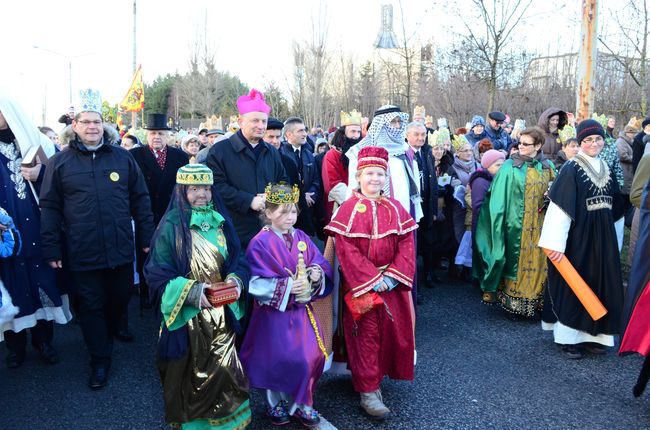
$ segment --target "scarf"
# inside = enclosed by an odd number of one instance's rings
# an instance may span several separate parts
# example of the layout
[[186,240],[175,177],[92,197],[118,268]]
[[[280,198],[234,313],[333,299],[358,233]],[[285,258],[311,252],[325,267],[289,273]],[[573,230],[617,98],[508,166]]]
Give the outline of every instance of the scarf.
[[464,161],[455,156],[454,164],[452,165],[457,174],[459,179],[463,185],[467,185],[469,181],[470,175],[476,170],[477,164],[474,160]]

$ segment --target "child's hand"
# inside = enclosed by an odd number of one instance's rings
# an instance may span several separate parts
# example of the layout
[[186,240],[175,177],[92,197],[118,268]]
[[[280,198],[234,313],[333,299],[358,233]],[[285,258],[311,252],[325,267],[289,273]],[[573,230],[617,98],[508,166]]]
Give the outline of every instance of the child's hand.
[[293,282],[291,290],[291,294],[298,296],[303,294],[311,287],[305,279],[295,279]]
[[314,268],[309,269],[309,278],[310,282],[314,284],[319,282],[322,276],[322,274],[321,269],[317,267],[312,267]]

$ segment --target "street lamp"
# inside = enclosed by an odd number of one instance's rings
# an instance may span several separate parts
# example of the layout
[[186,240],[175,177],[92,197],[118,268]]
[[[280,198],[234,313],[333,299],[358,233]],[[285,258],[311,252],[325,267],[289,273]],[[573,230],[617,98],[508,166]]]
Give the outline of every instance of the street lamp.
[[45,51],[58,56],[65,58],[68,62],[68,70],[69,92],[69,102],[71,106],[73,101],[72,88],[72,60],[78,58],[90,55],[94,55],[92,53],[88,53],[72,56],[65,54],[46,48],[35,45],[33,45],[33,48]]

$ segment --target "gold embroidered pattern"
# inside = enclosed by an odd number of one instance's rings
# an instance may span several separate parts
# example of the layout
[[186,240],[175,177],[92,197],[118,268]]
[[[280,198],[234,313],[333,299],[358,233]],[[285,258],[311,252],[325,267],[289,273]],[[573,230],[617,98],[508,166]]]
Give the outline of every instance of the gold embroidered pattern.
[[188,280],[184,286],[179,297],[172,310],[169,317],[166,322],[168,328],[173,324],[183,306],[186,299],[191,289],[195,282],[194,280]]

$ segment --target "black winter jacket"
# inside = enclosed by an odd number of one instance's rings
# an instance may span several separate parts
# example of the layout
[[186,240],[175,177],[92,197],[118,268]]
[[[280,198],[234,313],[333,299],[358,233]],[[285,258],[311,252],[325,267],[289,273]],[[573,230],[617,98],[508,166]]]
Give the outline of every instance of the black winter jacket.
[[138,244],[149,244],[154,228],[149,197],[144,178],[137,164],[128,151],[117,146],[105,144],[95,151],[89,151],[76,139],[71,141],[67,149],[55,154],[48,162],[40,193],[42,253],[46,261],[63,260],[62,235],[65,235],[68,261],[63,261],[72,271],[83,271],[117,267],[134,261],[134,242],[131,218],[135,221]]
[[262,226],[258,213],[249,207],[255,195],[264,193],[267,184],[282,181],[288,182],[288,178],[282,163],[279,151],[267,143],[262,141],[257,145],[263,145],[257,149],[258,156],[253,152],[240,131],[212,146],[207,157],[206,164],[214,173],[214,184],[231,215],[243,249],[247,246],[251,239],[258,233]]

